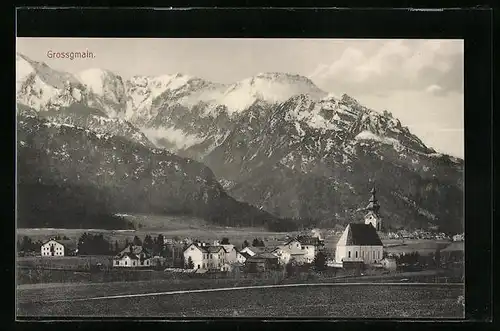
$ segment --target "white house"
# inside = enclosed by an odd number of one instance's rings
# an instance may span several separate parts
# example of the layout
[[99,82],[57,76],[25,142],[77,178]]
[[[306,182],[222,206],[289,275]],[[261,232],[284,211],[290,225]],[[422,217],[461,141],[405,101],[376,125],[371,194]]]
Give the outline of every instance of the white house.
[[224,266],[226,262],[225,255],[226,257],[226,252],[223,246],[210,246],[205,248],[208,254],[207,267],[207,269],[212,270],[217,270],[226,271]]
[[284,244],[281,248],[286,250],[290,255],[290,259],[294,258],[293,259],[299,263],[312,263],[319,250],[320,243],[322,242],[316,237],[303,236],[290,240]]
[[237,251],[236,254],[237,258],[237,262],[240,263],[244,264],[247,258],[247,256],[252,256],[247,253],[241,252],[242,251]]
[[[226,256],[227,253],[223,246],[209,246],[205,244],[201,243],[193,243],[187,247],[183,254],[186,265],[191,257],[193,264],[193,269],[218,270],[222,271],[226,271],[227,268],[226,263],[227,263]],[[236,261],[236,253],[234,253],[235,257],[234,263]]]
[[383,258],[383,245],[375,229],[371,224],[352,223],[347,226],[337,244],[336,249],[335,258],[336,262],[351,261],[362,261],[367,264],[374,264],[380,262]]
[[150,252],[145,249],[141,246],[130,245],[116,255],[113,260],[113,266],[116,267],[132,268],[151,267],[151,260],[152,256]]
[[48,241],[41,245],[41,256],[65,256],[65,246],[57,241],[52,239]]
[[381,263],[384,268],[388,270],[396,270],[397,268],[397,263],[395,259],[393,258],[386,258],[382,259]]
[[230,264],[238,261],[237,251],[233,244],[228,244],[226,245],[221,245],[224,249],[226,252],[225,260]]
[[258,251],[259,250],[254,247],[253,247],[248,246],[244,248],[239,252],[241,253],[245,253],[251,256],[255,256],[258,252]]
[[278,262],[283,265],[288,263],[290,261],[291,257],[291,253],[287,246],[283,246],[283,245],[275,248],[271,253],[278,257]]
[[194,269],[206,269],[207,252],[206,251],[202,244],[198,243],[191,243],[186,249],[183,253],[185,263],[189,263],[188,262],[190,258],[193,263]]

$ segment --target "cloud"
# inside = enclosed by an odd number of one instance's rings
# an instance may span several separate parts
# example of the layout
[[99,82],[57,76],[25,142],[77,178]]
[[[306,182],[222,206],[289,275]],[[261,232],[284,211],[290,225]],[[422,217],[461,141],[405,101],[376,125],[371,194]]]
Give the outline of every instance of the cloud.
[[425,89],[426,92],[431,94],[438,95],[442,94],[443,89],[442,88],[441,86],[434,84],[433,84],[429,86]]
[[[439,93],[445,94],[451,91],[463,92],[463,42],[459,40],[388,40],[383,42],[370,54],[354,47],[346,48],[338,59],[329,64],[320,64],[309,77],[325,90],[358,94],[375,93],[384,93],[395,90],[427,91],[428,87],[435,85],[440,87]],[[433,92],[439,92],[434,87]]]

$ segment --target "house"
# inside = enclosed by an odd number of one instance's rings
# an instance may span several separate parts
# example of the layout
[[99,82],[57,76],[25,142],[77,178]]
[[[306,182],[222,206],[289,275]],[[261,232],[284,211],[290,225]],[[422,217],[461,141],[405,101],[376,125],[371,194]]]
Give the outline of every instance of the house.
[[[223,271],[227,271],[225,266],[227,261],[226,256],[227,252],[222,245],[216,246],[210,246],[204,243],[193,243],[187,247],[183,253],[185,263],[187,264],[190,258],[193,263],[193,269],[216,270]],[[236,259],[233,261],[236,262]]]
[[263,272],[275,269],[279,266],[278,257],[270,253],[262,253],[251,257],[247,259],[245,263],[245,267],[248,272]]
[[257,254],[258,253],[263,251],[263,247],[252,247],[248,246],[244,248],[239,252],[249,254],[251,256],[253,256]]
[[41,245],[41,256],[44,257],[65,256],[65,246],[61,243],[60,242],[53,239],[50,239]]
[[207,252],[208,256],[207,263],[206,262],[207,267],[205,267],[209,270],[214,270],[227,271],[224,266],[226,262],[225,255],[226,257],[226,252],[223,246],[210,246],[205,248]]
[[301,246],[301,249],[304,253],[304,259],[306,263],[312,263],[318,252],[320,247],[324,244],[322,242],[318,237],[300,236],[299,235],[298,240]]
[[234,245],[230,244],[226,244],[228,245],[221,245],[224,249],[226,251],[226,255],[225,260],[229,263],[233,263],[238,261],[238,254],[236,249]]
[[248,254],[250,253],[245,252],[237,251],[237,261],[240,263],[245,263],[246,259],[247,259],[253,255]]
[[299,263],[312,263],[319,250],[319,248],[322,244],[318,237],[302,236],[297,237],[286,242],[281,248],[282,251],[285,250],[290,254],[290,258],[287,260],[293,259]]
[[141,246],[134,245],[130,245],[124,249],[113,258],[113,266],[116,267],[135,268],[139,268],[150,267],[152,263],[151,262],[152,254]]
[[275,248],[271,253],[278,257],[278,262],[283,265],[288,263],[290,261],[291,257],[291,253],[289,249],[285,246],[282,245]]
[[390,270],[392,271],[397,269],[397,264],[395,259],[394,258],[386,257],[381,260],[382,267],[385,269]]
[[187,247],[183,253],[185,263],[187,263],[190,258],[193,263],[193,269],[202,269],[200,268],[206,269],[206,257],[207,253],[205,249],[202,244],[196,243],[197,244],[193,243]]

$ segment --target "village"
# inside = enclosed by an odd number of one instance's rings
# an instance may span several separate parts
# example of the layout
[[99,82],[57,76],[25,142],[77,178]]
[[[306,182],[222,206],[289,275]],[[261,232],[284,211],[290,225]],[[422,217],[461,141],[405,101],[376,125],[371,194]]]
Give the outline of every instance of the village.
[[[327,244],[319,231],[315,230],[291,237],[287,235],[273,240],[254,238],[251,243],[246,240],[240,245],[231,244],[231,238],[216,239],[210,242],[187,238],[167,238],[160,234],[155,239],[148,235],[142,239],[135,236],[132,242],[127,241],[121,249],[116,241],[114,247],[107,242],[102,235],[85,234],[80,237],[77,244],[67,238],[58,236],[41,243],[32,243],[29,238],[24,238],[22,243],[18,243],[18,253],[23,254],[27,247],[31,247],[31,255],[36,255],[37,247],[43,265],[50,269],[69,268],[67,264],[58,264],[57,260],[66,257],[81,257],[87,269],[102,270],[155,270],[167,273],[216,274],[226,274],[243,273],[249,274],[262,273],[299,268],[313,272],[320,272],[328,269],[335,270],[335,274],[347,273],[358,276],[370,273],[389,273],[404,270],[421,270],[463,261],[463,234],[450,237],[440,233],[425,231],[413,231],[385,232],[374,187],[368,205],[362,210],[366,213],[361,220],[346,225],[335,245]],[[401,246],[402,244],[383,244],[382,239],[417,239],[449,241],[445,248],[434,250],[425,256],[420,256],[418,250],[391,250],[392,246]],[[107,259],[97,258],[86,260],[85,256],[111,256]],[[74,265],[73,269],[82,269]]]

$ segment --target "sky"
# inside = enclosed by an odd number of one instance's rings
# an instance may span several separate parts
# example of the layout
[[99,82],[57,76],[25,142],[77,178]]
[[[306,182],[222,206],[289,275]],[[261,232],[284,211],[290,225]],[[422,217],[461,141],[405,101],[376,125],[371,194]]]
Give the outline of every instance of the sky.
[[[463,73],[464,59],[463,40],[444,40],[348,39],[152,39],[42,38],[17,38],[16,50],[36,61],[41,61],[55,69],[76,73],[89,68],[102,68],[116,72],[126,79],[134,75],[154,75],[182,73],[221,83],[232,83],[263,72],[285,72],[307,76],[321,89],[339,95],[346,92],[368,108],[389,111],[429,146],[441,152],[464,158],[464,112]],[[47,52],[87,51],[94,53],[94,58],[72,60],[48,58]]]

